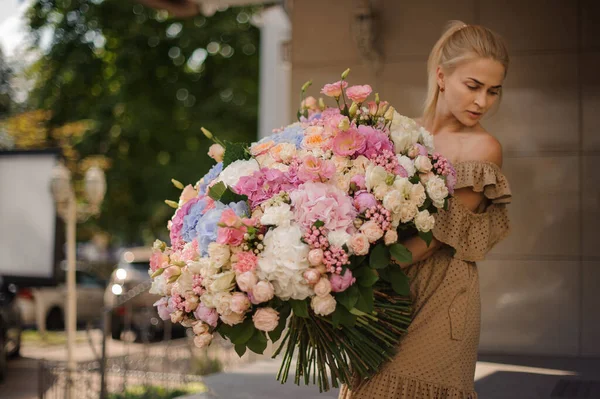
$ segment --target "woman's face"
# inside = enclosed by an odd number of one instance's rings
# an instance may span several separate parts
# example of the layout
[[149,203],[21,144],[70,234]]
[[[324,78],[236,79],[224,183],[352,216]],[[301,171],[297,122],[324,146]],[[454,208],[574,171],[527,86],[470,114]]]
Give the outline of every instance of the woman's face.
[[498,99],[506,71],[500,62],[487,58],[478,58],[460,64],[447,76],[438,67],[438,84],[445,89],[443,95],[448,109],[461,124],[470,127],[475,126]]

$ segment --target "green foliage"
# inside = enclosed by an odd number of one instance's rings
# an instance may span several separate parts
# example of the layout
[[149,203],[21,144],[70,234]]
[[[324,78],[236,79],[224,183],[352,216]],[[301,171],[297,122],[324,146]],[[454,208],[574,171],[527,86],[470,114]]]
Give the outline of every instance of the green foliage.
[[172,399],[181,396],[193,393],[205,392],[208,389],[202,384],[197,383],[193,384],[188,384],[180,388],[172,389],[156,386],[131,386],[126,389],[125,392],[119,393],[112,393],[108,394],[108,399]]
[[127,243],[149,242],[154,236],[167,237],[166,223],[174,211],[163,204],[164,199],[176,200],[180,192],[170,184],[171,177],[192,185],[206,173],[213,162],[205,155],[211,143],[200,131],[200,126],[206,126],[223,140],[238,142],[252,142],[256,135],[258,99],[258,51],[259,31],[248,22],[253,9],[230,8],[211,17],[199,16],[184,20],[171,19],[165,12],[146,8],[136,2],[80,0],[75,1],[37,0],[28,12],[30,29],[38,39],[49,29],[53,32],[52,43],[46,54],[32,69],[37,75],[36,86],[30,96],[30,107],[53,111],[50,126],[60,126],[68,122],[84,119],[94,121],[94,128],[80,140],[76,148],[83,158],[95,154],[106,155],[113,165],[107,172],[108,189],[100,219],[92,222]]

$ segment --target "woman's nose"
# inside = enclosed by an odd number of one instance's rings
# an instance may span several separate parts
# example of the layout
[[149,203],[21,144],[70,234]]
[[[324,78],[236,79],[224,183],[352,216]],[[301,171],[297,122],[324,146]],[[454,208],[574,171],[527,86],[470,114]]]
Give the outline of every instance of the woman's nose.
[[475,104],[481,108],[485,108],[487,100],[487,96],[485,91],[480,91],[475,98]]

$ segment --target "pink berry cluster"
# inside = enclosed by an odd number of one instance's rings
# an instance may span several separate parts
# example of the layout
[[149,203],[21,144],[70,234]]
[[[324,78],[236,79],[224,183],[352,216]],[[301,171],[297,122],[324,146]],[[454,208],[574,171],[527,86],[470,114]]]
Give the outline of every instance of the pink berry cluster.
[[195,294],[200,296],[204,293],[204,289],[202,285],[202,283],[203,279],[201,275],[195,274],[193,276],[193,282],[192,289]]
[[387,172],[395,174],[399,174],[399,170],[400,166],[397,159],[396,155],[392,152],[388,150],[384,150],[379,154],[372,160],[375,164],[381,166],[386,169]]
[[390,229],[392,220],[391,216],[391,212],[384,207],[380,204],[373,207],[366,210],[365,215],[366,218],[377,223],[384,232]]
[[454,169],[448,160],[439,153],[436,153],[432,155],[433,162],[433,166],[436,172],[440,175],[447,176],[455,173]]
[[341,274],[342,270],[342,266],[350,263],[348,254],[343,248],[330,246],[327,250],[324,251],[324,256],[323,263],[326,267],[328,272],[337,274]]
[[325,251],[329,246],[329,242],[326,235],[326,229],[322,226],[320,227],[312,226],[310,230],[306,233],[304,237],[304,241],[313,249],[321,249]]

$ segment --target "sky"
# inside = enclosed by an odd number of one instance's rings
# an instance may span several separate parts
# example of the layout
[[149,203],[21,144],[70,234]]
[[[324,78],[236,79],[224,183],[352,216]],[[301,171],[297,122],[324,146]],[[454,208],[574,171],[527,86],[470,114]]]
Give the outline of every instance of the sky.
[[0,0],[0,46],[8,59],[13,57],[18,46],[22,44],[25,37],[24,19],[23,16],[29,2],[29,0]]

